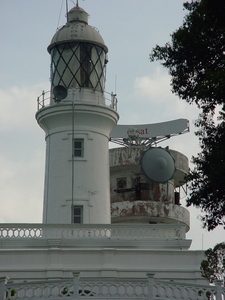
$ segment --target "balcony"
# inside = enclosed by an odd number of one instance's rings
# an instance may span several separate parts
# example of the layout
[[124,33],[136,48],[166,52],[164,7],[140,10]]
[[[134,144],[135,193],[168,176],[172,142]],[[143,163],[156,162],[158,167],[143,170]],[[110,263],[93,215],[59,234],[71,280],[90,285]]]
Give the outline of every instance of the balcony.
[[5,248],[56,247],[73,247],[77,248],[82,247],[132,247],[144,249],[156,249],[160,248],[165,249],[187,249],[190,247],[191,241],[185,238],[186,227],[183,225],[175,224],[168,224],[164,225],[158,224],[155,225],[151,224],[100,224],[75,224],[0,224],[0,248]]
[[[103,94],[97,91],[91,91],[88,89],[69,89],[68,92],[67,96],[64,101],[63,99],[62,102],[74,101],[73,102],[74,104],[87,103],[94,103],[100,105],[104,105],[111,108],[116,111],[117,111],[117,99],[116,94],[105,92]],[[50,106],[51,104],[55,104],[55,103],[52,96],[50,91],[46,91],[48,92],[43,91],[40,96],[37,97],[37,111],[38,111],[43,108]]]

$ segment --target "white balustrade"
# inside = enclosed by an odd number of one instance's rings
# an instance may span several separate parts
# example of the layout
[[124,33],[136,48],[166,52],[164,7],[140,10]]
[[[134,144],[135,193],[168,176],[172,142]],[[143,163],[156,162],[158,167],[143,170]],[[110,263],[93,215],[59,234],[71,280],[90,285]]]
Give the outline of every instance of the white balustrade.
[[185,284],[172,282],[168,282],[157,280],[155,280],[154,289],[154,298],[157,299],[179,299],[202,300],[217,299],[216,296],[216,292],[217,290],[215,286],[209,286],[193,284]]
[[53,281],[37,282],[13,283],[5,283],[5,299],[7,300],[50,299],[54,300],[59,298],[62,300],[67,299],[82,299],[85,297],[91,297],[91,299],[135,299],[160,300],[164,299],[177,300],[183,299],[188,300],[225,300],[225,288],[221,287],[221,284],[216,286],[211,286],[160,280],[154,278],[154,274],[147,274],[147,279],[129,278],[110,278],[106,279],[102,278],[79,278],[79,273],[74,273],[74,279]]
[[0,241],[3,239],[47,239],[51,238],[70,239],[118,239],[130,239],[147,240],[152,238],[165,239],[185,239],[185,226],[179,225],[159,225],[123,224],[108,224],[98,224],[78,225],[70,224],[66,225],[62,224],[58,225],[52,224],[0,224]]

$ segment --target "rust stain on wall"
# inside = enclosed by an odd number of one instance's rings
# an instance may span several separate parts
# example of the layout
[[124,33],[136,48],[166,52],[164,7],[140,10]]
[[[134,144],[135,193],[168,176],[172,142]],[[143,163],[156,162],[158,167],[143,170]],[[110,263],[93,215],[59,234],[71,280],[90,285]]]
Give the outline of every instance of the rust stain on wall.
[[166,205],[163,206],[164,214],[167,218],[169,215],[169,207],[166,207]]
[[189,213],[187,209],[170,203],[164,204],[159,202],[147,201],[136,201],[132,203],[127,201],[122,203],[115,203],[111,206],[112,222],[116,219],[119,220],[122,218],[123,222],[127,217],[130,220],[134,221],[136,217],[141,218],[147,222],[149,220],[153,220],[157,221],[158,220],[166,222],[167,219],[173,219],[175,222],[179,221],[183,222],[189,226],[190,224]]
[[[174,186],[179,184],[185,171],[188,170],[188,159],[181,153],[170,149],[170,151],[175,160],[176,171],[173,179],[168,182],[168,184],[153,183],[148,180],[141,171],[140,160],[144,151],[146,151],[148,147],[143,146],[133,146],[135,147],[119,148],[110,149],[109,153],[110,169],[110,183],[111,213],[113,219],[118,221],[123,218],[122,222],[133,220],[132,218],[139,217],[147,222],[148,218],[153,218],[153,221],[159,217],[163,220],[163,219],[185,220],[186,224],[188,224],[189,216],[185,209],[177,205],[174,205]],[[124,192],[122,188],[117,186],[118,178],[124,178],[126,179],[126,186]]]

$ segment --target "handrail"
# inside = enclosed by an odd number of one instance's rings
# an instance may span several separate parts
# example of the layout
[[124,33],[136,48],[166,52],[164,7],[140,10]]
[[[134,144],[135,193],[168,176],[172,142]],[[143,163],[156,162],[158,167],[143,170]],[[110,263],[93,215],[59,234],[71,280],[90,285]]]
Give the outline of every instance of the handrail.
[[[51,100],[51,92],[49,91],[42,91],[42,92],[37,98],[37,111],[38,111],[43,108],[46,107],[50,106]],[[104,95],[106,104],[105,105],[117,111],[117,104],[118,100],[117,99],[116,94],[107,92],[105,90]],[[69,100],[72,100],[73,98],[72,96],[74,92],[74,90],[69,90],[68,93],[68,97],[72,99]],[[77,98],[79,99],[74,100],[74,103],[79,102],[84,102],[84,100]]]

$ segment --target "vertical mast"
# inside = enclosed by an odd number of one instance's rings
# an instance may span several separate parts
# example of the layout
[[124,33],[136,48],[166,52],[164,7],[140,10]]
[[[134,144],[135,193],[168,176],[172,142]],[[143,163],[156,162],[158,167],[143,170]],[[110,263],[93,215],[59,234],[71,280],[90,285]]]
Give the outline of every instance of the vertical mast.
[[66,13],[67,23],[68,21],[68,0],[66,0]]

